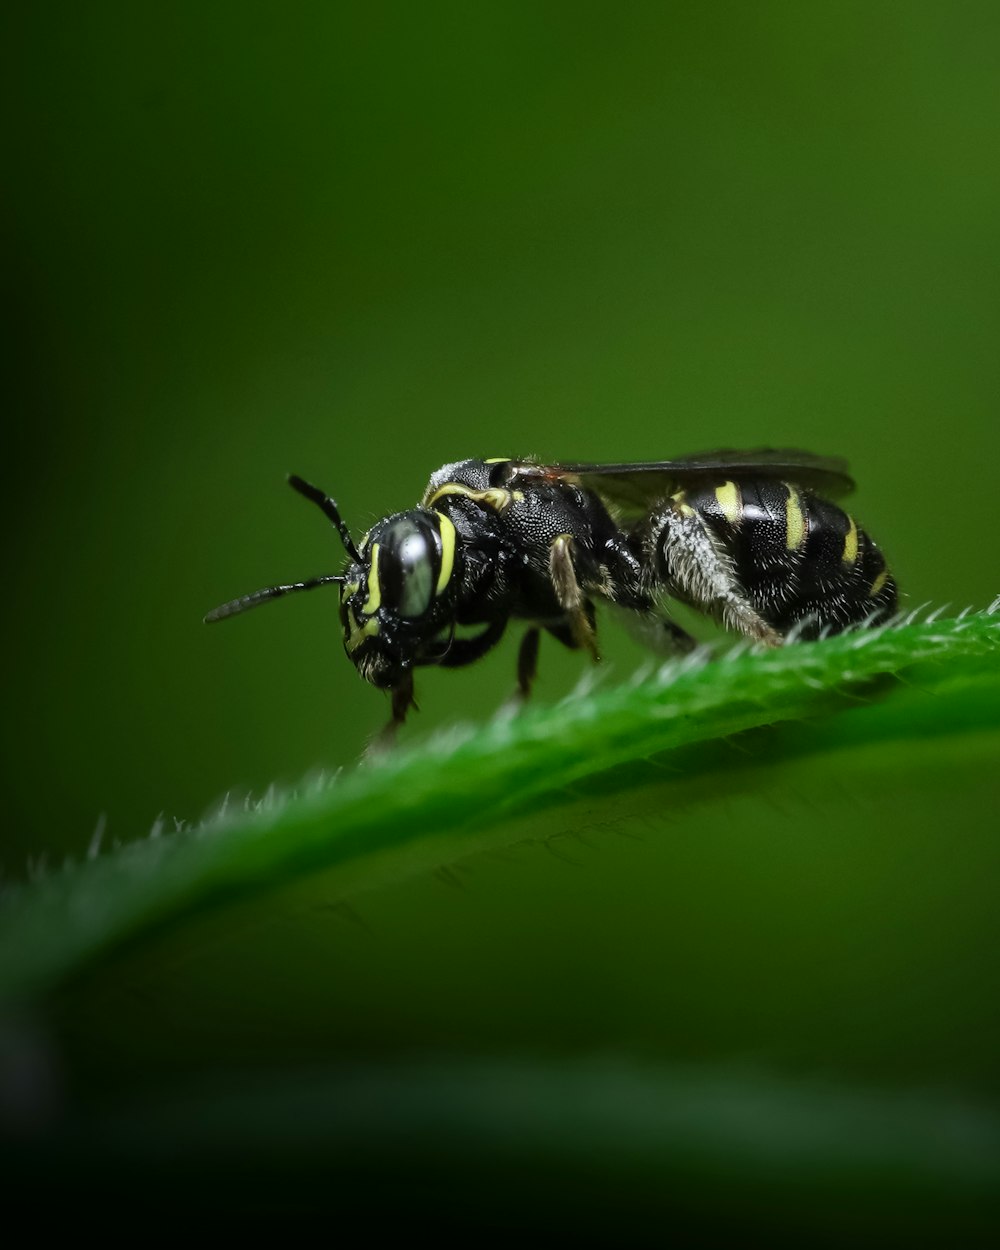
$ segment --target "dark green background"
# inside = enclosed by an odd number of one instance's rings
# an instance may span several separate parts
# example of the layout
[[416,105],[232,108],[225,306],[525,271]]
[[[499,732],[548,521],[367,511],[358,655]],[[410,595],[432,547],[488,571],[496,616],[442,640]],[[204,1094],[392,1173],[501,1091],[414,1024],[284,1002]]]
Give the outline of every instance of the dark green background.
[[[990,3],[785,4],[71,5],[6,11],[4,226],[11,354],[6,486],[5,874],[19,876],[27,855],[81,853],[103,811],[109,840],[144,834],[159,814],[194,819],[223,795],[350,763],[387,712],[341,654],[333,594],[291,601],[209,631],[199,621],[212,604],[267,582],[338,569],[342,553],[320,518],[282,484],[291,469],[335,492],[354,530],[417,499],[429,472],[450,458],[528,452],[551,458],[659,458],[715,445],[795,445],[849,456],[862,487],[855,510],[888,551],[911,601],[986,605],[1000,589],[996,555],[1000,301],[1000,8]],[[421,726],[487,717],[511,687],[514,642],[473,671],[424,678]],[[581,664],[545,649],[541,698],[568,690]],[[622,674],[639,655],[619,631],[607,630],[606,653]]]

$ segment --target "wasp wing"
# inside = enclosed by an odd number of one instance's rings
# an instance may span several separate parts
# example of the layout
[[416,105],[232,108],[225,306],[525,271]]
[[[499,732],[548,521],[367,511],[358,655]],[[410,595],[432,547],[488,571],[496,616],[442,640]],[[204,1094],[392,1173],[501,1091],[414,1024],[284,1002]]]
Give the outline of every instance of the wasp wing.
[[551,465],[518,465],[517,477],[529,480],[572,478],[624,508],[644,510],[690,483],[706,479],[743,480],[765,478],[785,480],[830,498],[841,497],[851,492],[855,485],[842,458],[820,456],[796,449],[772,449],[740,450],[723,449],[679,458],[675,460],[631,463],[562,463]]

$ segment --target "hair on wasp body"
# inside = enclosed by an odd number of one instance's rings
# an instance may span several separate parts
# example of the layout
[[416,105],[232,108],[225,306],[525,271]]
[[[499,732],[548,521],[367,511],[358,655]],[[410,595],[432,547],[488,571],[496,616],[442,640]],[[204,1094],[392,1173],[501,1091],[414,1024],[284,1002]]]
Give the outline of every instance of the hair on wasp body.
[[541,633],[598,659],[596,604],[610,601],[656,631],[661,649],[681,654],[695,647],[695,640],[669,617],[667,600],[686,604],[752,643],[771,647],[885,621],[897,610],[897,586],[877,544],[835,500],[854,489],[844,461],[795,450],[718,451],[661,462],[540,464],[526,459],[470,459],[447,464],[433,474],[417,507],[380,519],[357,544],[332,498],[294,474],[289,485],[323,512],[338,534],[348,559],[343,571],[261,589],[213,609],[204,620],[212,623],[285,595],[332,584],[339,586],[339,614],[345,651],[365,680],[392,694],[391,728],[402,724],[413,701],[414,669],[428,666],[455,668],[472,664],[497,645],[512,620],[526,623],[517,658],[517,689],[527,697],[535,677]]

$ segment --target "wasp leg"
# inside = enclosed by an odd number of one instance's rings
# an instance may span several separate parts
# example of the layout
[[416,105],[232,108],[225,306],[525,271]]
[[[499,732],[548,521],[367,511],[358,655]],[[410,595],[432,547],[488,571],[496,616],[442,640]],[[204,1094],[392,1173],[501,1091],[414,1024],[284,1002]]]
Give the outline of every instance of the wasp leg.
[[669,657],[689,653],[697,647],[697,640],[672,620],[663,616],[650,613],[641,618],[625,617],[625,624],[634,639],[656,654]]
[[405,722],[408,711],[411,706],[417,711],[417,706],[413,697],[414,685],[412,672],[408,670],[398,685],[391,689],[391,719],[374,737],[369,743],[364,753],[364,759],[370,761],[381,757],[393,747],[398,730]]
[[[543,629],[569,650],[580,650],[581,644],[568,623],[564,622],[545,625]],[[591,629],[596,632],[596,614],[592,602],[586,601],[585,608]]]
[[593,610],[580,587],[573,561],[573,537],[568,534],[561,534],[552,542],[549,555],[549,571],[556,598],[568,617],[569,626],[575,646],[588,650],[595,662],[599,661],[593,618]]
[[537,672],[537,665],[540,641],[540,631],[537,626],[533,626],[524,634],[519,650],[517,668],[518,694],[522,700],[526,700],[530,695]]
[[661,619],[659,623],[662,633],[666,636],[665,647],[668,652],[681,654],[690,652],[697,647],[697,640],[686,631],[674,622],[668,619]]
[[393,732],[404,723],[410,706],[417,708],[414,698],[414,683],[412,673],[408,669],[400,684],[392,689],[391,694],[392,719],[389,725]]
[[472,663],[482,657],[499,642],[505,631],[509,619],[505,617],[492,622],[480,633],[470,638],[453,639],[441,658],[427,659],[427,663],[437,664],[442,667],[461,667]]
[[648,541],[652,548],[650,566],[655,569],[666,590],[717,619],[726,627],[766,646],[779,646],[783,640],[781,634],[759,615],[739,586],[732,560],[717,542],[699,515],[688,504],[670,502],[651,519]]

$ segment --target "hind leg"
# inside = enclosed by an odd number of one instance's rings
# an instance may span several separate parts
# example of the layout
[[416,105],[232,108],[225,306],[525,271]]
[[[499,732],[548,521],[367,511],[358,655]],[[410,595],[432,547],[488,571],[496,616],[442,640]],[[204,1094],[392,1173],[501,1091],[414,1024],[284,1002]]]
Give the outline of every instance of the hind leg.
[[650,567],[656,570],[663,589],[718,620],[726,627],[766,646],[781,646],[783,636],[761,617],[739,585],[732,561],[694,509],[686,504],[670,501],[651,518],[647,542]]

